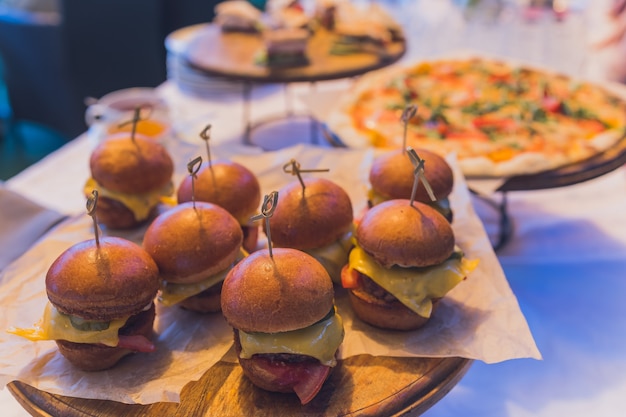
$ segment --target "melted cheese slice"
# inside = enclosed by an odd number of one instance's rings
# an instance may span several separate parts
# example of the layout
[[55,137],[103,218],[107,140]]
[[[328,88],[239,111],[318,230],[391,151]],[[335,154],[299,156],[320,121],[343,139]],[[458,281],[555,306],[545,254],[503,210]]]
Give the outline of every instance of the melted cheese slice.
[[[168,306],[174,305],[188,298],[198,294],[218,283],[224,280],[226,276],[232,267],[232,266],[197,283],[189,284],[177,284],[164,281],[163,282],[159,292],[158,299],[163,305]],[[240,252],[234,263],[236,263],[248,255],[246,251],[240,248]]]
[[387,269],[379,264],[360,247],[356,246],[349,255],[349,267],[367,276],[391,294],[395,296],[400,302],[420,316],[427,318],[432,314],[432,299],[442,297],[464,279],[465,276],[475,269],[478,264],[479,260],[468,260],[463,257],[461,250],[456,250],[450,258],[439,265],[421,268],[405,268],[397,266]]
[[343,321],[335,309],[335,314],[328,318],[303,329],[277,333],[247,333],[240,330],[239,337],[242,348],[241,357],[247,359],[251,358],[253,354],[270,353],[283,353],[304,355],[316,358],[325,366],[336,366],[335,354],[344,337]]
[[69,316],[61,313],[53,306],[48,302],[45,308],[42,319],[32,328],[28,329],[18,328],[10,328],[8,332],[28,339],[33,341],[48,340],[64,340],[77,343],[83,343],[102,344],[113,347],[117,346],[119,341],[119,329],[124,326],[128,318],[114,320],[110,322],[108,329],[100,331],[82,331],[75,328],[71,324]]
[[328,272],[333,282],[340,285],[341,279],[341,269],[347,262],[349,253],[353,245],[352,240],[352,230],[338,240],[324,247],[304,250],[307,253],[312,256],[321,263]]
[[140,221],[146,219],[152,209],[164,199],[169,204],[168,198],[173,192],[174,188],[171,182],[160,189],[151,192],[140,194],[127,194],[109,190],[103,187],[92,178],[89,178],[84,187],[84,193],[87,195],[91,194],[92,190],[97,189],[100,196],[106,197],[120,202],[133,212],[136,220]]

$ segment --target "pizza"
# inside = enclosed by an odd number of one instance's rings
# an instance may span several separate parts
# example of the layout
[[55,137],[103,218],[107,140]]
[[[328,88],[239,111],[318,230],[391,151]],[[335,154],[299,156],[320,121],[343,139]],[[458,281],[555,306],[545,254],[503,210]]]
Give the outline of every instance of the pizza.
[[[626,127],[626,105],[623,99],[597,84],[540,69],[487,58],[464,58],[426,61],[407,66],[391,68],[362,76],[348,93],[343,95],[327,120],[328,128],[349,146],[362,145],[385,148],[402,146],[406,129],[406,145],[417,149],[424,148],[444,155],[455,153],[462,171],[467,177],[506,177],[537,173],[585,160],[613,146],[623,138]],[[403,123],[402,114],[409,105],[417,105],[416,113]]]

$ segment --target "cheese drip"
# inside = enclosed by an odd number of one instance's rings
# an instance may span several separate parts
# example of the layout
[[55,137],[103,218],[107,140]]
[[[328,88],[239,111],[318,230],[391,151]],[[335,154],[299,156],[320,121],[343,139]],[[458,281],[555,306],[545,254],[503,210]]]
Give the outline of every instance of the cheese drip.
[[32,341],[49,340],[65,340],[71,342],[79,343],[102,344],[113,347],[117,346],[119,341],[119,329],[124,326],[129,317],[109,321],[109,326],[106,330],[96,331],[85,331],[79,330],[73,327],[70,321],[70,317],[59,312],[49,301],[46,305],[42,319],[32,328],[10,328],[8,332],[28,339]]
[[[451,211],[450,203],[448,198],[443,198],[438,200],[426,202],[425,204],[429,205],[447,218],[448,218]],[[389,198],[381,194],[370,188],[368,191],[368,200],[372,206],[374,206],[389,200]]]
[[239,330],[240,343],[242,347],[241,358],[250,359],[254,354],[271,353],[284,353],[310,356],[319,360],[325,366],[336,366],[335,354],[344,337],[343,321],[335,309],[335,313],[328,318],[305,328],[292,331],[276,333],[262,333],[258,332],[250,333]]
[[91,194],[92,190],[96,189],[101,197],[106,197],[120,202],[130,210],[132,211],[136,220],[139,221],[146,219],[154,207],[173,193],[173,185],[171,182],[161,188],[151,192],[140,194],[128,194],[109,190],[103,187],[92,178],[89,178],[84,187],[84,191],[86,195]]
[[429,267],[419,268],[406,268],[397,266],[387,269],[379,264],[358,245],[350,252],[349,263],[349,268],[354,269],[367,276],[388,292],[393,295],[404,305],[422,317],[429,318],[432,312],[432,299],[442,297],[463,280],[465,276],[475,269],[478,264],[479,260],[467,260],[457,247],[452,256],[441,264]]
[[337,284],[341,284],[341,269],[347,263],[348,255],[353,245],[352,240],[352,230],[338,240],[324,247],[304,250],[307,253],[312,256],[321,263],[328,272],[333,282]]
[[[206,290],[224,280],[229,271],[231,270],[234,264],[226,269],[199,282],[191,284],[178,284],[165,281],[164,280],[159,292],[158,299],[163,305],[168,306],[174,305],[188,298],[198,294],[205,290]],[[234,263],[236,263],[249,254],[241,248],[239,254]]]

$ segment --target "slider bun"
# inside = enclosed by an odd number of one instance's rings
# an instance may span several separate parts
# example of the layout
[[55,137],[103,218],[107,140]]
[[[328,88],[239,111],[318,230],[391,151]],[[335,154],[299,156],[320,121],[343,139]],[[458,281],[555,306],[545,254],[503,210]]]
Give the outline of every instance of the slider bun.
[[[429,318],[422,317],[411,310],[396,300],[390,302],[375,298],[366,292],[358,290],[349,290],[349,298],[352,309],[359,319],[373,326],[386,329],[401,330],[412,330],[420,328],[428,322]],[[433,300],[433,313],[440,300]]]
[[275,248],[271,259],[268,250],[259,250],[240,261],[227,275],[222,288],[222,312],[228,323],[235,328],[248,332],[276,333],[300,329],[311,325],[325,317],[333,306],[334,291],[332,281],[323,266],[311,256],[298,250],[285,248]]
[[62,313],[80,317],[87,320],[108,321],[136,314],[141,311],[153,301],[159,287],[158,269],[152,258],[139,246],[125,239],[114,237],[102,237],[98,247],[94,240],[85,241],[72,246],[64,252],[53,262],[46,275],[46,288],[49,301]]
[[128,133],[120,133],[107,138],[96,147],[90,156],[90,167],[93,178],[103,187],[109,190],[129,194],[141,194],[162,188],[170,182],[173,172],[173,161],[165,148],[155,140],[136,134],[134,142]]
[[[230,213],[242,224],[247,224],[251,216],[255,214],[260,204],[261,198],[260,185],[255,175],[245,167],[237,163],[225,161],[218,161],[211,164],[203,163],[194,181],[196,201],[206,201],[217,205],[225,209]],[[186,176],[179,186],[177,195],[179,203],[192,201],[192,181],[191,176]]]
[[[333,243],[350,231],[353,219],[353,208],[349,197],[345,190],[333,182],[326,179],[320,178],[316,179],[305,179],[305,192],[303,197],[300,181],[293,181],[279,191],[279,199],[275,211],[270,219],[271,235],[272,242],[279,247],[289,247],[304,250],[318,248]],[[267,233],[265,222],[263,222],[263,230]]]
[[[384,153],[375,159],[370,170],[369,180],[373,190],[388,199],[410,199],[414,180],[414,168],[407,153],[400,150]],[[424,174],[437,200],[445,198],[451,193],[453,186],[453,174],[451,168],[444,158],[433,152],[423,149],[415,149],[419,157],[424,160]],[[421,180],[416,191],[415,200],[427,203],[432,202]]]
[[154,259],[159,269],[162,279],[174,283],[186,284],[195,283],[226,269],[233,264],[240,251],[243,239],[243,233],[239,224],[234,217],[224,209],[214,204],[196,201],[195,206],[190,202],[181,204],[165,212],[157,217],[148,228],[144,236],[143,245],[146,250]]
[[380,264],[388,268],[394,265],[406,267],[421,267],[439,264],[446,260],[453,252],[455,243],[454,233],[448,221],[439,212],[423,203],[415,202],[412,207],[409,200],[389,200],[373,207],[365,213],[356,230],[356,238],[360,246]]
[[[107,346],[100,344],[76,343],[63,340],[56,340],[59,351],[66,359],[76,367],[85,371],[98,371],[107,369],[112,367],[124,357],[135,352],[125,348]],[[153,303],[150,309],[143,311],[137,315],[130,318],[126,325],[119,330],[120,335],[142,335],[150,340],[153,333],[153,327],[155,316],[155,307]]]

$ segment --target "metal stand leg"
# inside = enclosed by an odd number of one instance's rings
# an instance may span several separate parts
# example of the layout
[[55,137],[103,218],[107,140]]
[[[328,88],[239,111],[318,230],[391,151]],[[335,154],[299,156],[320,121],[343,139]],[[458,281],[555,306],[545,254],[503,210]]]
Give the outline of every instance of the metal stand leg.
[[498,222],[498,231],[496,240],[492,243],[493,247],[496,252],[504,247],[509,242],[513,235],[513,224],[508,212],[508,203],[506,190],[501,192],[501,199],[499,203],[489,198],[470,190],[475,195],[480,198],[497,211],[499,217]]
[[[310,140],[312,144],[317,145],[319,144],[319,140],[318,131],[319,131],[318,122],[314,116],[312,115],[314,114],[309,113],[310,125]],[[310,89],[313,93],[316,89],[316,84],[313,80],[313,82],[310,82]]]
[[287,118],[291,118],[294,114],[293,105],[291,94],[289,87],[289,83],[285,83],[284,86],[285,109],[286,116]]
[[243,141],[245,145],[252,145],[251,136],[252,130],[251,115],[250,104],[251,100],[252,82],[248,81],[245,81],[242,88],[243,96],[243,124],[245,128],[244,133]]

